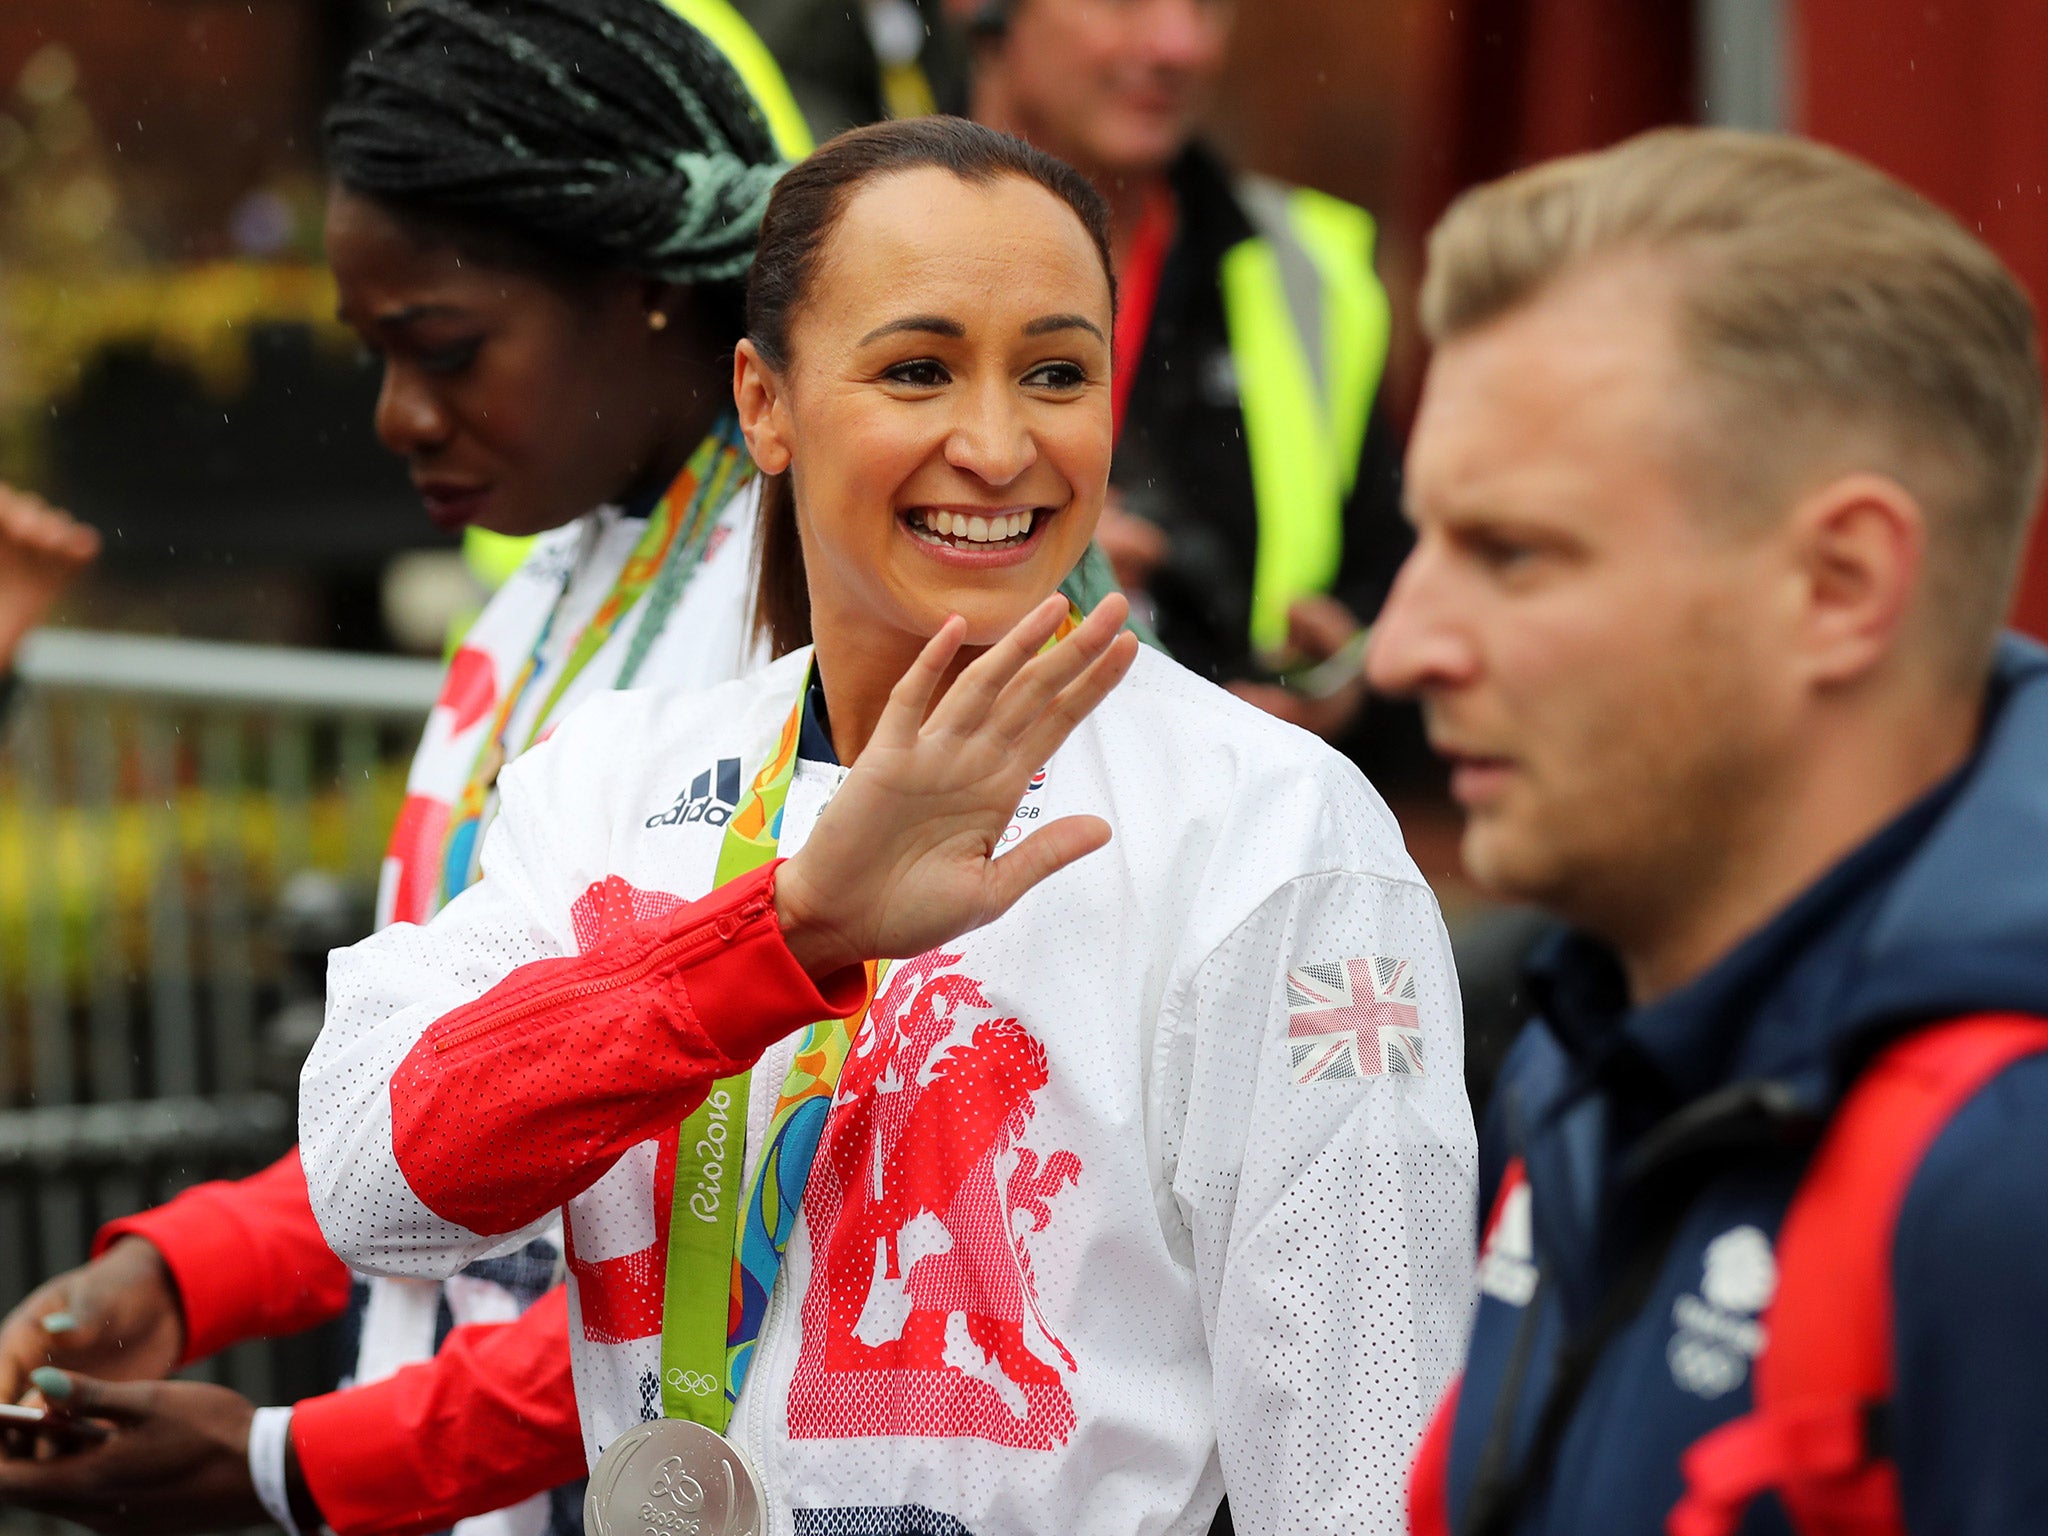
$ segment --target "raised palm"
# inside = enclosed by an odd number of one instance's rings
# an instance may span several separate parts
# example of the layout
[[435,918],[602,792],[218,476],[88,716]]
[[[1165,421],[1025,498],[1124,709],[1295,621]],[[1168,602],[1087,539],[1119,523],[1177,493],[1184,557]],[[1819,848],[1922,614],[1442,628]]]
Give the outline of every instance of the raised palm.
[[64,589],[98,554],[102,543],[97,532],[30,494],[0,484],[0,662],[9,662],[22,635],[39,623]]
[[1032,776],[1127,673],[1139,649],[1135,637],[1120,632],[1127,604],[1113,595],[1060,643],[1040,653],[1066,611],[1064,598],[1050,598],[960,674],[935,707],[930,702],[965,633],[964,622],[953,619],[936,635],[895,688],[872,737],[805,844],[777,876],[777,906],[794,955],[816,976],[861,960],[914,956],[995,919],[1038,882],[1108,842],[1111,830],[1098,816],[1073,816],[1051,822],[997,858],[1000,839]]

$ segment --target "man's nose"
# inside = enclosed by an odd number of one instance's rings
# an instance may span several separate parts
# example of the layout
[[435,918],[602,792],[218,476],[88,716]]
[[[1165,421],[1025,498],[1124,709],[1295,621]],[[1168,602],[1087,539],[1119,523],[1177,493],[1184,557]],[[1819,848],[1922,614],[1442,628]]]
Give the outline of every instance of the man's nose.
[[1469,681],[1477,670],[1477,646],[1446,600],[1441,572],[1426,545],[1418,545],[1403,565],[1373,627],[1365,664],[1367,682],[1377,692],[1395,696],[1416,694]]
[[960,413],[951,425],[944,450],[949,465],[973,475],[992,486],[1005,486],[1014,481],[1038,460],[1038,446],[1007,388],[995,386],[964,393]]
[[1152,0],[1147,18],[1146,49],[1154,65],[1184,70],[1204,70],[1220,58],[1221,47],[1228,29],[1226,8],[1217,0]]
[[401,457],[411,458],[445,445],[452,429],[449,414],[434,395],[410,370],[387,360],[374,416],[374,430],[384,448]]

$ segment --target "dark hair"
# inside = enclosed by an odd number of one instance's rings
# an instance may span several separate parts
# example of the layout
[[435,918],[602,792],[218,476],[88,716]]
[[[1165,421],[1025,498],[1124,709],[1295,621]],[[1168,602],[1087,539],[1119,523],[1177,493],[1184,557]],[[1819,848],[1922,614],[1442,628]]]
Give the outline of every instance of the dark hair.
[[763,114],[726,56],[660,0],[416,0],[348,70],[324,128],[330,168],[340,184],[440,233],[477,236],[488,260],[527,254],[562,271],[624,270],[678,283],[727,286],[735,301],[781,161]]
[[[808,299],[821,253],[854,193],[882,176],[926,168],[942,169],[977,187],[1011,176],[1033,181],[1062,201],[1081,222],[1098,254],[1114,302],[1116,293],[1107,205],[1086,178],[1070,166],[1017,138],[959,118],[934,116],[881,123],[840,134],[790,170],[775,188],[762,222],[757,256],[747,284],[747,335],[766,362],[779,371],[789,366],[791,323]],[[757,543],[756,630],[776,656],[811,642],[809,595],[788,474],[765,478]]]

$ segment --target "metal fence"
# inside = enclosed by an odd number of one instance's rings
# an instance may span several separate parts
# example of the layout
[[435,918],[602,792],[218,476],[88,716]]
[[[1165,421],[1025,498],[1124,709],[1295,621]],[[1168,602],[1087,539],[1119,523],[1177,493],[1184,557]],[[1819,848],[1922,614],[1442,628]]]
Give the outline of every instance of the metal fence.
[[[439,682],[432,662],[52,630],[30,637],[17,662],[22,685],[0,746],[0,1312],[46,1277],[81,1262],[100,1222],[157,1202],[198,1180],[253,1171],[293,1140],[295,1070],[318,1017],[319,968],[326,947],[366,932],[385,836],[402,800],[404,767]],[[316,1388],[326,1368],[318,1340],[231,1351],[210,1372],[263,1403]]]

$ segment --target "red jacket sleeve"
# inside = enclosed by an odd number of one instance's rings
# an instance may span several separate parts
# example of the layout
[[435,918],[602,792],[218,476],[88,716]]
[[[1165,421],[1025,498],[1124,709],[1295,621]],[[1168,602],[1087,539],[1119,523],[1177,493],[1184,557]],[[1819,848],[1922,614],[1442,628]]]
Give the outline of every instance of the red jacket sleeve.
[[295,1408],[290,1431],[301,1469],[325,1520],[341,1536],[403,1536],[444,1529],[459,1519],[499,1509],[585,1475],[586,1465],[571,1373],[565,1287],[556,1286],[515,1322],[467,1325],[451,1331],[438,1355],[373,1384],[303,1401]]
[[717,1079],[745,1070],[770,1043],[811,1022],[852,1014],[864,1001],[865,973],[852,966],[816,985],[789,954],[775,914],[773,863],[694,902],[644,916],[650,898],[614,877],[592,887],[576,905],[583,953],[523,965],[478,999],[448,1012],[428,1027],[395,1072],[390,1085],[393,1151],[407,1184],[433,1213],[478,1234],[512,1232],[588,1188],[629,1148],[674,1125],[696,1107]]
[[314,1218],[297,1148],[269,1168],[244,1180],[211,1182],[191,1188],[163,1206],[105,1224],[94,1239],[94,1257],[122,1235],[147,1239],[163,1256],[179,1296],[186,1327],[183,1366],[248,1339],[293,1334],[329,1321],[346,1310],[352,1283],[350,1271],[329,1248]]

